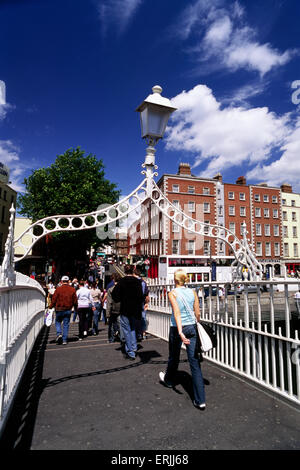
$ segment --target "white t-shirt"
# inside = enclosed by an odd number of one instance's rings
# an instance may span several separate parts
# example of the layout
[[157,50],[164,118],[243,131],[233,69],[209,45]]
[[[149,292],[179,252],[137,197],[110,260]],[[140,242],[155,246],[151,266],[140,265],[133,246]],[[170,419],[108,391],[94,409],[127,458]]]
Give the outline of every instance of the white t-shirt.
[[94,304],[93,298],[92,297],[91,292],[88,288],[84,287],[80,287],[80,288],[76,293],[78,300],[78,308],[87,308]]

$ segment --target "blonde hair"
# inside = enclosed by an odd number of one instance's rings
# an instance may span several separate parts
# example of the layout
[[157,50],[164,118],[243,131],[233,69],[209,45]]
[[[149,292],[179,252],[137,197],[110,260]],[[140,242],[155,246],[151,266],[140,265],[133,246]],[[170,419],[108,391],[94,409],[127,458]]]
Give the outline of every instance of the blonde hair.
[[177,269],[179,270],[175,271],[174,276],[175,283],[181,285],[179,286],[183,286],[188,280],[188,277],[186,272],[182,269]]

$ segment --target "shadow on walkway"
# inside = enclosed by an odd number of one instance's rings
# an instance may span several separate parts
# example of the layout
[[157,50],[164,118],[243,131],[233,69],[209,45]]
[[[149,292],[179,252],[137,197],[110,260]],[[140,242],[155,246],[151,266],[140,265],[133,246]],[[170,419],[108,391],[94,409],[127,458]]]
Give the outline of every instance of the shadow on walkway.
[[0,441],[0,450],[25,450],[30,449],[37,412],[40,398],[43,391],[47,385],[47,380],[43,380],[43,369],[45,352],[48,341],[49,329],[44,327],[37,338],[32,352],[29,359],[22,378],[5,430]]

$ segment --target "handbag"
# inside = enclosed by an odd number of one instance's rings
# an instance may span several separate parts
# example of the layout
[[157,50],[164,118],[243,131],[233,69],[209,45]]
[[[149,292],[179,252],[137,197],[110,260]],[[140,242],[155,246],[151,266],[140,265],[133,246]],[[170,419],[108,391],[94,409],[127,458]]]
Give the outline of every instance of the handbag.
[[53,320],[54,308],[50,309],[49,307],[47,310],[46,308],[45,315],[45,325],[48,327],[50,327],[52,323]]
[[213,348],[217,346],[217,337],[215,332],[212,327],[210,327],[207,323],[203,323],[199,322],[198,321],[195,315],[194,310],[193,312],[183,297],[179,296],[188,311],[195,317],[197,330],[200,343],[201,351],[203,352],[207,352],[209,351]]

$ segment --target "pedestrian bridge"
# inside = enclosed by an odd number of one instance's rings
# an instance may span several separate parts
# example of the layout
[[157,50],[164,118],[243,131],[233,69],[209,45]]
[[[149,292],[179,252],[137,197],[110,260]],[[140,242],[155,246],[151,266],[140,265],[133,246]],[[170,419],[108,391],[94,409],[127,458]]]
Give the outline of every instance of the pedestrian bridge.
[[14,286],[0,287],[1,374],[0,403],[1,429],[1,445],[6,448],[23,449],[129,449],[133,450],[154,449],[297,449],[300,443],[300,386],[299,321],[294,301],[294,284],[290,281],[265,284],[258,281],[258,292],[251,292],[246,281],[241,293],[237,285],[226,286],[224,300],[214,296],[218,283],[192,285],[197,290],[202,289],[202,319],[215,325],[219,342],[217,348],[206,354],[202,367],[206,383],[207,407],[206,412],[200,412],[193,407],[191,377],[184,350],[182,351],[178,382],[174,389],[168,389],[159,383],[158,373],[165,369],[168,356],[168,334],[170,315],[167,293],[174,286],[163,283],[150,285],[150,307],[147,318],[149,338],[141,343],[136,362],[129,362],[124,359],[118,343],[108,344],[106,326],[102,325],[100,334],[78,343],[78,324],[71,322],[68,346],[56,345],[54,324],[49,328],[44,326],[44,291],[36,281],[17,274]]

